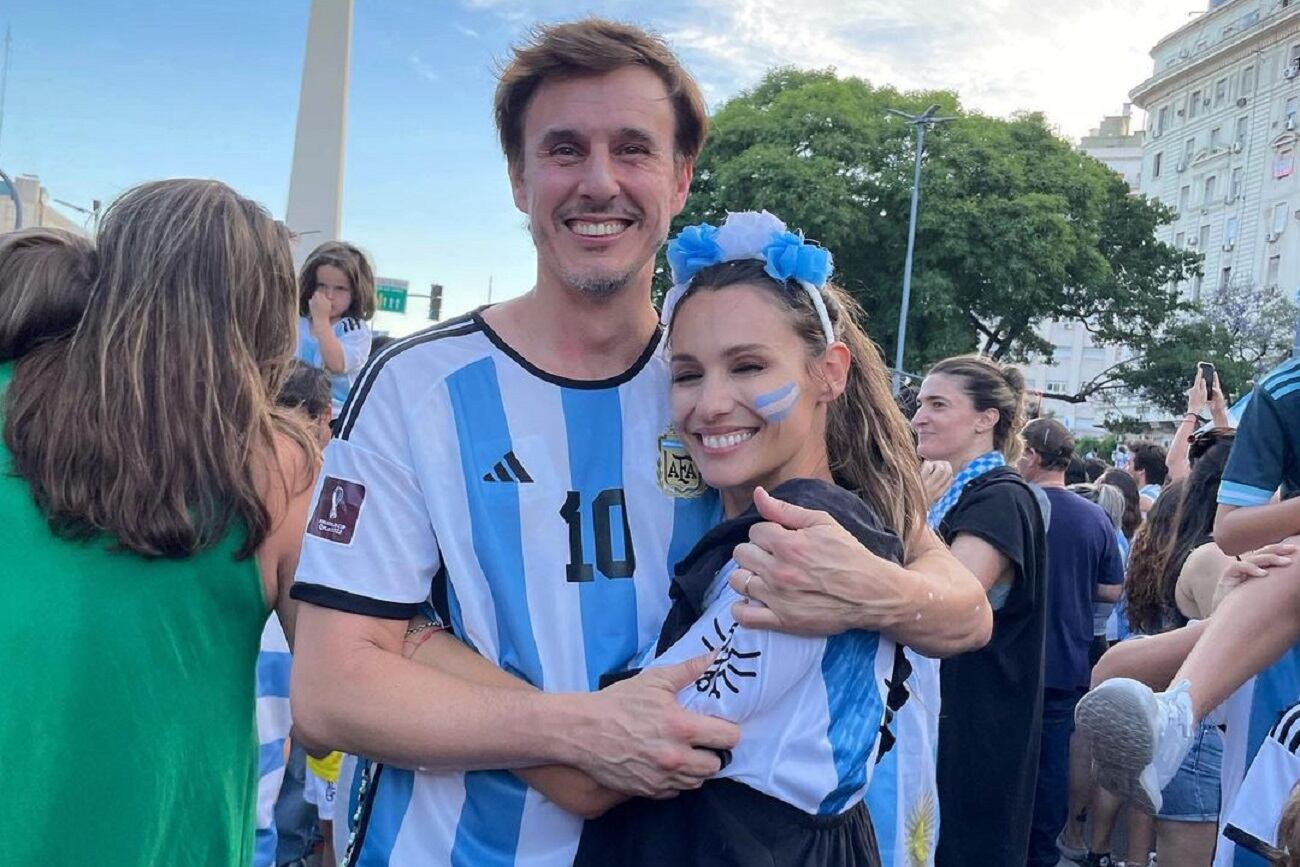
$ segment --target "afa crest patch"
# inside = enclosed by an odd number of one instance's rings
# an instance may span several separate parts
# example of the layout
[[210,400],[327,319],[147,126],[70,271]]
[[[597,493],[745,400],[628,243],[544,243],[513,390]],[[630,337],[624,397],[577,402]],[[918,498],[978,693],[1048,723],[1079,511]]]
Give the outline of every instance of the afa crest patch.
[[663,491],[671,496],[679,498],[694,498],[702,495],[706,488],[698,469],[686,448],[685,444],[670,426],[658,439],[658,465],[657,470],[658,484]]

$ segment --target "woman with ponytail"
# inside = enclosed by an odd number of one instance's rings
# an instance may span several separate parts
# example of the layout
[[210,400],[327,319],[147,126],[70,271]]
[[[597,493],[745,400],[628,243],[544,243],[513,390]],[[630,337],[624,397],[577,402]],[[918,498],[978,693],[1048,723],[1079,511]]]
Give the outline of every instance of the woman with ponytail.
[[1024,383],[1019,371],[978,356],[948,358],[932,367],[921,386],[913,425],[922,459],[948,462],[954,471],[953,483],[929,510],[928,521],[984,586],[995,613],[992,638],[986,647],[942,662],[938,778],[941,824],[936,866],[1026,863],[1039,757],[1044,672],[1046,549],[1046,523],[1043,499],[1011,468],[1021,451]]

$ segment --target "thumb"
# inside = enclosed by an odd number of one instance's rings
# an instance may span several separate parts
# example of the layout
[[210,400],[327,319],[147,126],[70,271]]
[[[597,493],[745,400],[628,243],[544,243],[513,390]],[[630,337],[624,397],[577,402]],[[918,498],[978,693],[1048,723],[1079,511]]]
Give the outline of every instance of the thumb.
[[676,664],[659,669],[660,674],[667,687],[675,693],[693,683],[705,674],[715,657],[717,653],[705,653]]
[[830,518],[825,513],[804,508],[775,498],[760,486],[754,490],[754,503],[760,515],[766,520],[792,530],[802,529],[825,523]]

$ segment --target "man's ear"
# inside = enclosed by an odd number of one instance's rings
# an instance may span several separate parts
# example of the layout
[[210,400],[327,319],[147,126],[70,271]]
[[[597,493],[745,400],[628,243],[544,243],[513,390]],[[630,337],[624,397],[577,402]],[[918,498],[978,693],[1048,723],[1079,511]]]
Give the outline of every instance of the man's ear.
[[677,216],[685,206],[693,178],[694,159],[682,158],[674,158],[674,173],[675,177],[674,192],[673,217]]
[[525,214],[529,213],[527,188],[524,182],[522,166],[509,164],[509,176],[514,204],[519,211]]

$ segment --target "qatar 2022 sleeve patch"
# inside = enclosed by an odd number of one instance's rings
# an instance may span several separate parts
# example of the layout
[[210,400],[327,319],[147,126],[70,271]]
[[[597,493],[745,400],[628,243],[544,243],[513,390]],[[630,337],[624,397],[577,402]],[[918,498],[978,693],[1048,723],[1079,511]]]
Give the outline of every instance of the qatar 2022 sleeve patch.
[[308,522],[306,532],[319,538],[344,545],[350,545],[353,539],[366,493],[365,487],[361,483],[331,476],[325,476],[317,502]]

